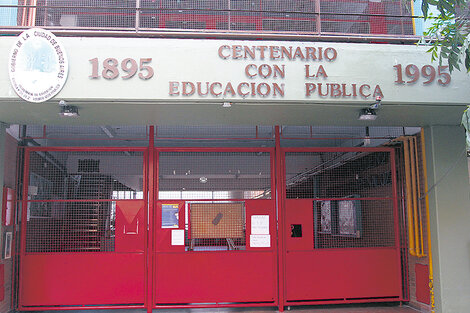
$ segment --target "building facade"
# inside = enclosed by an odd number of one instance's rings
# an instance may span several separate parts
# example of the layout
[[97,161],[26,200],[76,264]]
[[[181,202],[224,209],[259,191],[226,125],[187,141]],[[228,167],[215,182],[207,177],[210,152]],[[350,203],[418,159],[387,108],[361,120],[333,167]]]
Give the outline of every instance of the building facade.
[[426,47],[416,45],[422,25],[412,5],[399,1],[120,1],[0,1],[1,40],[0,103],[0,180],[3,184],[2,216],[1,311],[88,308],[142,308],[151,309],[193,307],[278,306],[381,302],[407,302],[425,312],[465,312],[470,291],[468,260],[469,187],[464,130],[458,125],[470,95],[467,75],[432,62]]

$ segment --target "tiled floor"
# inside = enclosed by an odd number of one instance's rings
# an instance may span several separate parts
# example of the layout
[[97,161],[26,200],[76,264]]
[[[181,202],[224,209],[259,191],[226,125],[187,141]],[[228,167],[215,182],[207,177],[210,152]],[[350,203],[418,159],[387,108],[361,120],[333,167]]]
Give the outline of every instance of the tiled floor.
[[[401,306],[393,305],[382,305],[378,306],[364,305],[344,305],[340,306],[301,306],[285,307],[285,313],[373,313],[417,313],[419,311],[405,305]],[[216,308],[214,309],[166,309],[154,310],[153,313],[274,313],[278,312],[276,308]],[[146,310],[74,310],[72,311],[49,311],[37,312],[40,313],[119,313],[146,313]]]

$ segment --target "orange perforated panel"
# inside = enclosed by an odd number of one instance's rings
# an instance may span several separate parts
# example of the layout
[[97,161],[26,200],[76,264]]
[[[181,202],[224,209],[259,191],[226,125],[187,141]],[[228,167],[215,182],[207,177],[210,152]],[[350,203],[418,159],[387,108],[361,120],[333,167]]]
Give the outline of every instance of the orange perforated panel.
[[217,238],[244,238],[244,203],[193,203],[190,208],[191,230],[191,239]]

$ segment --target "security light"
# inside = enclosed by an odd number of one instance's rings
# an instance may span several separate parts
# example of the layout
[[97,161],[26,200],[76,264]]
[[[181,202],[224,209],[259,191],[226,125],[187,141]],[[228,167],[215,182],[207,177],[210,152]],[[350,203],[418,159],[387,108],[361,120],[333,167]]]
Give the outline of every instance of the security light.
[[80,116],[78,110],[79,109],[75,106],[68,105],[65,100],[60,100],[59,102],[60,110],[59,115],[65,117],[78,117]]
[[376,97],[376,101],[367,108],[363,109],[361,109],[358,120],[375,120],[377,117],[377,115],[375,111],[380,107],[381,103],[381,97]]
[[374,109],[368,108],[364,109],[362,109],[359,115],[359,120],[374,120],[378,117],[377,116]]

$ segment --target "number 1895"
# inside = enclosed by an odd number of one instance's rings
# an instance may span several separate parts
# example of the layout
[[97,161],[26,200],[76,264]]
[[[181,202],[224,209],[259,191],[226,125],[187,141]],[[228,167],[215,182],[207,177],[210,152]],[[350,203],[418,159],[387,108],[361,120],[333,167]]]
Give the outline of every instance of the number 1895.
[[92,65],[92,73],[89,77],[93,79],[96,79],[100,77],[110,80],[117,78],[122,71],[125,75],[121,76],[122,79],[129,79],[133,77],[138,73],[138,76],[140,79],[147,80],[153,77],[154,71],[150,64],[153,58],[140,58],[139,65],[134,58],[125,58],[120,62],[115,58],[109,58],[105,59],[102,63],[102,70],[99,69],[100,63],[98,58],[94,58],[89,60]]

